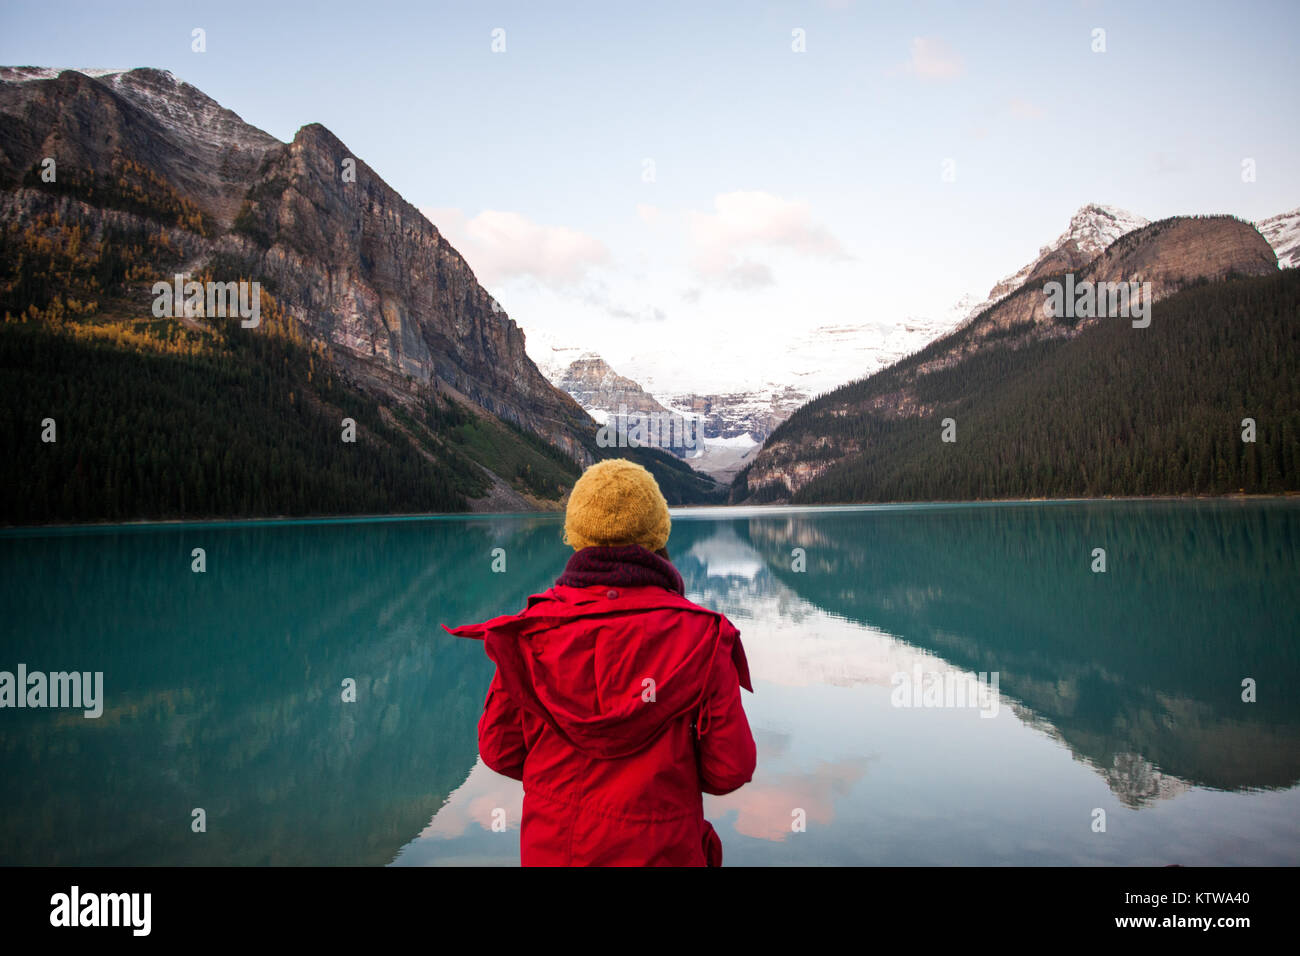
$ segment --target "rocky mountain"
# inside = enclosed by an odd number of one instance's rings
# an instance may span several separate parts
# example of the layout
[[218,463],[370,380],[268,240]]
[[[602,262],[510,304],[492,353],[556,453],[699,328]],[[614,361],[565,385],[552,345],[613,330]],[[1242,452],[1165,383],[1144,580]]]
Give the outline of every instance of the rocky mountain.
[[[580,461],[591,459],[583,443],[592,426],[578,404],[551,386],[527,356],[521,331],[477,282],[463,259],[430,222],[321,125],[305,125],[290,143],[281,143],[170,74],[148,68],[99,74],[8,67],[0,71],[0,176],[5,220],[28,219],[47,211],[82,216],[93,229],[128,219],[150,220],[149,210],[95,207],[98,183],[129,168],[143,170],[154,206],[173,198],[196,208],[198,229],[163,224],[186,249],[190,268],[213,261],[233,263],[243,275],[258,277],[352,375],[407,402],[415,385],[441,388],[550,441]],[[31,174],[49,156],[59,173],[52,190]]]
[[[958,422],[961,410],[981,407],[981,393],[1029,373],[1029,356],[1080,336],[1103,323],[1118,327],[1129,319],[1088,317],[1068,318],[1050,313],[1044,283],[1071,275],[1075,284],[1141,281],[1155,304],[1197,284],[1238,276],[1268,276],[1277,274],[1277,259],[1271,247],[1251,224],[1223,216],[1168,219],[1122,235],[1086,265],[1048,273],[1034,266],[1024,284],[951,334],[889,369],[809,403],[777,430],[733,487],[733,500],[778,500],[793,496],[860,460],[876,461],[886,446],[881,436],[896,433],[900,422],[933,422],[937,434],[942,411]],[[909,441],[921,441],[911,430]],[[1068,253],[1056,261],[1070,262]],[[1134,336],[1147,330],[1129,329]]]
[[668,410],[642,389],[638,383],[617,373],[597,354],[588,352],[569,364],[555,384],[574,398],[585,408],[598,413],[595,417],[602,421],[609,414],[625,409],[629,412],[668,414]]
[[0,180],[8,187],[20,182],[33,165],[52,157],[63,176],[103,175],[131,160],[149,168],[154,191],[168,188],[195,204],[218,229],[230,227],[266,153],[284,145],[168,72],[149,69],[65,71],[31,67],[0,67],[0,110],[6,121],[0,138]]
[[1276,253],[1279,266],[1283,268],[1293,268],[1300,265],[1300,207],[1286,212],[1261,221],[1256,224],[1260,232],[1270,244]]

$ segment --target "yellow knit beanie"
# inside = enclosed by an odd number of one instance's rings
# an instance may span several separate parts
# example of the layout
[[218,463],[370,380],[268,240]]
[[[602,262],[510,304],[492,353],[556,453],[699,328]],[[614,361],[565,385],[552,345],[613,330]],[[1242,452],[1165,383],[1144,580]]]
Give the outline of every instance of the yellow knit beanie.
[[643,467],[627,459],[609,459],[595,463],[585,470],[572,489],[566,509],[564,541],[576,550],[596,546],[639,545],[653,552],[665,547],[669,537],[671,523],[667,504],[653,475]]

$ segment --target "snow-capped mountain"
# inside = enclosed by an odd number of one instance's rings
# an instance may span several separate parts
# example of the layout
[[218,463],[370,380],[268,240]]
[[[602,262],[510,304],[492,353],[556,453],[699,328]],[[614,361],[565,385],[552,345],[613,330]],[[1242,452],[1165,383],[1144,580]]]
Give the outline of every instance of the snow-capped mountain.
[[[1051,435],[1064,435],[1071,410],[1052,384],[1092,346],[1073,342],[1106,321],[1107,310],[1063,323],[1046,308],[1042,288],[1045,276],[1031,274],[1020,288],[922,352],[880,373],[859,387],[837,390],[821,402],[798,411],[765,445],[747,470],[744,487],[733,488],[731,501],[774,501],[794,497],[824,501],[863,500],[843,482],[914,481],[932,461],[933,423],[951,410],[970,408],[989,416],[1014,401],[1021,410],[1057,402]],[[1169,217],[1120,238],[1078,272],[1079,283],[1126,283],[1140,275],[1148,302],[1158,302],[1201,282],[1215,282],[1233,275],[1266,277],[1277,273],[1276,254],[1253,225],[1230,215]],[[975,497],[968,489],[935,495],[937,485],[914,482],[908,494],[895,494],[896,485],[872,485],[864,500],[900,500],[914,494],[931,499]],[[1055,375],[1035,379],[1029,369],[1038,363],[1014,359],[1011,353],[1050,341],[1057,343]],[[908,459],[892,441],[885,447],[864,437],[872,424],[885,420],[908,430]],[[1181,421],[1185,410],[1178,402],[1187,388],[1162,392],[1164,421]],[[1174,361],[1176,338],[1161,339],[1151,361]],[[1258,366],[1232,365],[1226,357],[1222,363],[1244,382],[1255,377]],[[1131,367],[1125,389],[1151,385]],[[1114,413],[1107,435],[1118,436],[1127,425]],[[1023,475],[1043,474],[1050,466],[1026,463]],[[1134,348],[1115,337],[1108,340],[1110,349]],[[1188,292],[1195,308],[1205,309],[1207,300]],[[1062,443],[1040,460],[1046,462],[1069,446]],[[1036,498],[1045,484],[1024,485]],[[941,379],[928,377],[941,369],[949,373]],[[1077,489],[1088,487],[1081,470]],[[930,384],[940,379],[944,384],[936,393]],[[961,480],[977,481],[967,471]],[[998,478],[981,487],[992,490]],[[986,497],[1008,494],[1003,489]]]
[[870,374],[921,348],[959,324],[968,314],[974,303],[974,296],[967,294],[942,314],[932,317],[908,316],[900,320],[883,320],[827,324],[819,326],[807,333],[795,335],[784,344],[785,382],[811,397]]
[[572,395],[597,421],[604,421],[624,403],[629,412],[662,409],[700,422],[704,451],[690,458],[691,465],[724,481],[741,468],[769,434],[798,407],[821,393],[885,367],[954,328],[969,314],[975,296],[967,296],[938,318],[909,317],[899,321],[836,322],[792,334],[784,341],[741,338],[683,350],[667,347],[611,358],[557,342],[546,333],[526,330],[527,353],[553,384]]
[[[224,107],[197,88],[181,80],[169,71],[149,68],[129,69],[79,68],[74,71],[98,80],[148,113],[168,131],[183,134],[204,143],[245,150],[251,147],[269,148],[278,142],[274,137],[246,123],[234,112]],[[56,79],[63,71],[58,68],[29,67],[0,67],[0,82],[21,83]]]
[[1275,251],[1280,268],[1293,268],[1300,265],[1300,207],[1258,222],[1256,226]]

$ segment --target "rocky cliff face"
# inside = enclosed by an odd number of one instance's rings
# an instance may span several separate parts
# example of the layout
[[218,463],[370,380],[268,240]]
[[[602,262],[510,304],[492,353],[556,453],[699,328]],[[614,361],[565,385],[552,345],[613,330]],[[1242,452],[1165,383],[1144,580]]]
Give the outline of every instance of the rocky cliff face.
[[[158,70],[85,73],[27,68],[0,69],[0,215],[19,221],[51,208],[78,219],[96,235],[109,224],[132,224],[168,231],[185,250],[189,269],[216,265],[242,273],[217,279],[259,279],[312,338],[330,347],[332,358],[354,379],[405,402],[431,387],[462,398],[555,444],[584,464],[596,425],[573,399],[551,385],[527,356],[523,333],[478,283],[469,267],[435,227],[321,125],[304,126],[288,145],[247,124],[196,89]],[[59,180],[54,189],[33,179],[46,156],[56,160]],[[133,203],[131,189],[146,195]]]
[[[258,266],[293,303],[301,304],[311,332],[332,344],[347,361],[400,389],[402,378],[448,386],[495,415],[525,426],[585,461],[577,433],[595,427],[572,399],[552,387],[526,354],[524,334],[475,279],[466,262],[419,211],[400,197],[325,128],[314,124],[301,129],[291,144],[268,153],[246,198],[236,229],[252,239]],[[355,161],[355,182],[341,175],[348,160]]]
[[840,391],[825,397],[813,413],[810,407],[777,431],[754,459],[737,499],[782,488],[792,494],[859,450],[852,440],[829,441],[818,429],[817,418],[839,419],[870,415],[883,418],[924,416],[932,410],[918,397],[917,379],[937,370],[954,367],[991,349],[1012,350],[1048,338],[1070,338],[1098,322],[1131,321],[1127,318],[1082,317],[1070,322],[1058,321],[1049,310],[1044,285],[1070,271],[1075,283],[1149,282],[1151,301],[1158,301],[1198,281],[1222,279],[1231,275],[1256,276],[1277,272],[1278,264],[1272,247],[1252,225],[1227,216],[1210,217],[1179,217],[1151,224],[1122,236],[1082,268],[1051,273],[1035,268],[1017,290],[981,312],[966,325],[909,359],[880,373],[880,387],[864,389],[865,398],[838,398]]

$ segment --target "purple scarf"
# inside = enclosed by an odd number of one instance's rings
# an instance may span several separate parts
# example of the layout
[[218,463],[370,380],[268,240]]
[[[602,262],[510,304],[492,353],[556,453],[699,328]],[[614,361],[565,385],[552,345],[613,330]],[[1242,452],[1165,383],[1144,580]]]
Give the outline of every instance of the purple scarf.
[[657,586],[684,595],[684,583],[677,569],[666,559],[638,545],[590,547],[576,551],[570,558],[563,573],[555,582],[558,586],[585,587],[594,585]]

